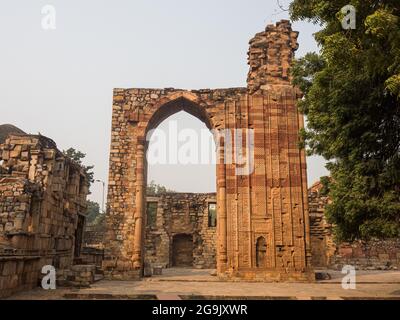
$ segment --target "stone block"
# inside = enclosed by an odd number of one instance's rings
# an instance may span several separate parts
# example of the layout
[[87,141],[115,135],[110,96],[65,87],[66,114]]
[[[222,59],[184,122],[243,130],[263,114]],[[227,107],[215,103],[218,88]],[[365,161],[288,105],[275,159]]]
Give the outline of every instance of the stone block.
[[379,254],[378,256],[380,261],[383,262],[387,262],[391,259],[389,259],[389,254]]
[[15,274],[17,270],[17,262],[15,261],[7,261],[3,263],[2,274],[3,276],[7,276]]

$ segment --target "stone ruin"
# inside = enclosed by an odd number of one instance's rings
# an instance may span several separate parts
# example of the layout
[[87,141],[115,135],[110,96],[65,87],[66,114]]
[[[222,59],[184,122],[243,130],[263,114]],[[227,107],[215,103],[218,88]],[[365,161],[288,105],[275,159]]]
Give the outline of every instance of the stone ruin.
[[371,239],[367,241],[339,242],[335,240],[333,232],[333,225],[328,222],[325,213],[326,207],[330,202],[330,198],[322,193],[323,186],[321,182],[316,182],[309,190],[310,231],[311,235],[312,263],[315,268],[341,270],[344,265],[351,265],[360,270],[396,270],[400,268],[400,239]]
[[[88,181],[82,167],[63,155],[52,140],[40,135],[30,135],[12,126],[0,126],[0,298],[21,290],[31,289],[40,283],[42,266],[51,265],[57,269],[57,279],[60,284],[87,285],[93,282],[97,264],[108,279],[137,279],[145,275],[153,267],[188,266],[198,268],[216,268],[220,279],[239,279],[272,281],[311,281],[315,279],[313,268],[340,267],[345,264],[353,264],[358,268],[383,269],[400,267],[400,243],[398,239],[393,240],[334,244],[331,227],[324,214],[329,199],[320,193],[321,185],[316,183],[307,193],[306,164],[305,152],[298,147],[299,130],[304,126],[303,118],[295,105],[302,95],[291,83],[289,69],[296,50],[298,33],[292,30],[289,21],[283,20],[274,25],[270,25],[250,41],[247,88],[186,90],[174,89],[114,89],[109,175],[108,212],[105,224],[88,231],[85,236],[86,251],[81,251],[88,189]],[[146,195],[146,134],[171,115],[182,110],[191,114],[205,123],[210,130],[224,130],[230,132],[241,129],[254,131],[254,171],[249,174],[237,174],[237,163],[224,163],[226,138],[217,140],[217,194],[166,194],[155,197]],[[249,147],[251,143],[244,141],[244,147]],[[92,265],[80,265],[89,260]]]
[[225,138],[216,142],[218,159],[216,183],[217,187],[216,201],[217,205],[216,256],[217,275],[223,279],[248,279],[284,281],[313,281],[314,275],[311,265],[310,230],[309,225],[305,152],[298,147],[299,131],[304,125],[302,116],[298,111],[296,105],[301,96],[299,90],[292,86],[288,70],[297,48],[297,32],[292,31],[290,21],[283,20],[274,25],[267,26],[266,31],[258,34],[250,41],[249,58],[250,69],[247,87],[224,89],[183,90],[170,88],[164,89],[114,89],[109,173],[107,229],[105,240],[105,259],[102,266],[107,279],[137,279],[143,276],[146,253],[146,167],[147,133],[172,114],[181,111],[185,111],[203,121],[209,129],[215,131],[224,130],[234,134],[237,130],[252,131],[254,135],[254,143],[243,141],[243,148],[254,147],[254,157],[247,155],[247,159],[254,159],[254,171],[250,174],[238,174],[238,165],[224,161],[231,155],[224,153]]
[[151,268],[156,267],[168,268],[169,267],[191,267],[201,269],[215,269],[216,267],[216,194],[214,193],[205,194],[185,193],[168,193],[153,197],[147,197],[146,213],[145,217],[146,223],[144,249],[144,258],[145,264]]
[[294,57],[294,53],[298,48],[298,32],[292,31],[289,21],[282,20],[275,25],[268,25],[264,32],[257,33],[254,38],[250,40],[250,48],[248,53],[249,57],[248,61],[250,68],[247,81],[248,87],[248,91],[252,94],[260,90],[270,91],[272,93],[286,90],[291,80],[289,70]]
[[332,226],[327,220],[325,213],[325,209],[330,200],[329,197],[321,193],[324,185],[319,181],[311,186],[308,191],[309,203],[310,229],[312,254],[312,263],[314,267],[324,268],[330,266],[332,257],[336,250],[336,245],[334,241]]
[[[201,194],[191,193],[170,193],[154,196],[146,196],[146,213],[144,217],[146,229],[145,235],[144,254],[145,275],[150,276],[155,268],[184,267],[214,269],[216,265],[216,257],[217,229],[215,217],[210,211],[216,203],[216,193]],[[354,265],[356,269],[369,270],[395,270],[400,268],[400,239],[360,241],[337,243],[333,234],[333,225],[328,222],[325,213],[326,207],[330,202],[329,197],[322,193],[323,185],[319,180],[308,189],[312,266],[317,269],[329,269],[340,270],[345,265]],[[100,267],[103,254],[106,225],[102,223],[97,225],[89,225],[85,228],[83,255]]]
[[88,181],[82,167],[63,155],[52,140],[41,135],[30,135],[29,134],[10,134],[0,146],[0,297],[7,296],[17,291],[30,289],[37,286],[40,282],[42,266],[49,265],[56,267],[58,280],[62,280],[73,264],[74,258],[79,257],[86,209],[86,199],[88,192]]

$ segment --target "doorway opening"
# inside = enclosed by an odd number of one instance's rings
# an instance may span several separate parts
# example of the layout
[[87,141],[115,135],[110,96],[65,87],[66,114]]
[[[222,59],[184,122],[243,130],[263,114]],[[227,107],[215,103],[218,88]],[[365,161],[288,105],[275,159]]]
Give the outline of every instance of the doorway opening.
[[178,234],[173,236],[172,247],[172,267],[193,267],[193,236],[188,234]]
[[260,237],[257,239],[256,248],[256,267],[265,267],[266,259],[266,252],[267,250],[266,245],[266,241],[264,237]]

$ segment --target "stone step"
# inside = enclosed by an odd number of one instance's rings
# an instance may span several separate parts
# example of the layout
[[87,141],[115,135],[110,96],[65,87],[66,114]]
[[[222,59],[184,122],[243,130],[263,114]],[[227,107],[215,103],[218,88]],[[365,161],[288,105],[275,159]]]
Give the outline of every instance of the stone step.
[[94,282],[96,282],[100,281],[104,279],[104,275],[102,274],[95,274],[94,278]]

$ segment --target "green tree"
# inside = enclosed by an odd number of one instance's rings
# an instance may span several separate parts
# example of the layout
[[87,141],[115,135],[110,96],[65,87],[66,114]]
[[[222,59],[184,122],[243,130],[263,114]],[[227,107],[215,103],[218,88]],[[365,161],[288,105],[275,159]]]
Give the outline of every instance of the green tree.
[[69,148],[69,149],[63,151],[63,154],[68,157],[74,161],[79,165],[82,166],[83,169],[88,179],[89,185],[91,185],[94,181],[94,173],[93,171],[94,167],[93,165],[89,166],[87,166],[83,164],[83,160],[86,156],[86,154],[85,154],[80,151],[73,148]]
[[[299,103],[300,110],[307,116],[308,128],[302,132],[303,144],[307,145],[309,153],[323,155],[329,162],[327,166],[333,178],[329,183],[329,192],[333,202],[327,208],[327,216],[336,226],[336,234],[339,239],[366,239],[372,237],[395,237],[400,235],[400,19],[400,0],[293,0],[289,8],[292,20],[307,20],[321,25],[321,30],[314,35],[320,47],[320,54],[310,53],[295,62],[292,69],[293,83],[301,88],[305,96]],[[350,3],[356,10],[356,29],[343,30],[341,8]]]
[[88,223],[92,223],[101,215],[100,210],[100,205],[96,202],[92,202],[94,201],[87,200],[87,205],[86,220]]
[[325,196],[329,195],[330,190],[331,178],[328,176],[324,176],[320,178],[320,182],[322,183],[322,187],[320,191],[320,195]]
[[156,196],[164,194],[171,192],[175,192],[172,190],[170,190],[166,188],[167,187],[155,183],[155,181],[151,181],[149,185],[148,183],[146,190],[146,194],[149,196]]
[[[82,167],[88,179],[89,187],[94,181],[94,174],[93,170],[94,166],[93,165],[89,166],[83,165],[83,161],[86,155],[80,151],[73,148],[68,149],[63,151],[63,154],[71,159],[75,162]],[[103,214],[100,211],[100,205],[96,202],[90,201],[92,200],[87,200],[87,204],[86,219],[87,223],[95,224],[101,222]]]

